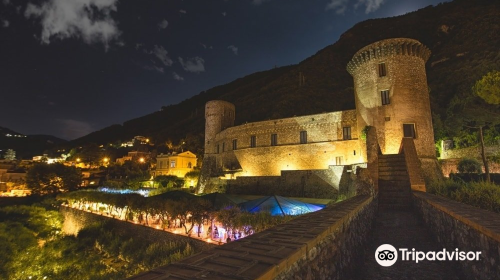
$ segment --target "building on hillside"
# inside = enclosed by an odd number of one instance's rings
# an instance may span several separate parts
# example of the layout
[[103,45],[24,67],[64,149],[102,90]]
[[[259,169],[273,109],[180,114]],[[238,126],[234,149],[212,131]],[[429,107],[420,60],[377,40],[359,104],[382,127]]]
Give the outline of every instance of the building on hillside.
[[396,154],[400,152],[403,138],[411,138],[423,167],[434,170],[436,165],[434,140],[425,65],[430,55],[429,49],[416,40],[404,38],[396,38],[384,40],[368,45],[357,52],[347,66],[347,71],[353,76],[356,106],[355,110],[343,111],[249,123],[234,126],[235,106],[229,102],[216,100],[207,102],[205,109],[205,152],[199,184],[199,192],[212,192],[224,187],[231,188],[244,188],[279,189],[275,194],[286,192],[289,196],[303,196],[310,192],[323,193],[327,197],[338,191],[340,184],[358,167],[366,167],[370,160],[366,138],[367,131],[373,127],[376,132],[375,139],[381,154]]
[[126,160],[127,161],[147,162],[151,158],[151,154],[150,152],[132,151],[130,152],[128,152],[127,156],[126,156],[119,158],[116,159],[116,163],[120,164],[124,164]]
[[196,166],[197,162],[197,156],[193,153],[189,151],[178,153],[166,154],[167,155],[162,154],[158,155],[156,159],[156,168],[154,172],[155,176],[166,175],[172,175],[183,178],[188,172],[193,171]]
[[13,165],[0,164],[0,192],[1,196],[25,196],[31,193],[29,190],[26,190],[25,177],[26,179],[26,170],[23,168],[17,168]]

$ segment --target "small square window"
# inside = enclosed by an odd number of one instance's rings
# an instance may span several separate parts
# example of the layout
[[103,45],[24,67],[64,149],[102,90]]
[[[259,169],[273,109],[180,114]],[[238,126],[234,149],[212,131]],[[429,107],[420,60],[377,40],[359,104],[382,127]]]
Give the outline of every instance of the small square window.
[[174,160],[173,159],[170,163],[170,167],[173,168],[177,167],[176,166],[176,161]]
[[271,134],[271,146],[277,146],[278,141],[277,140],[277,134]]
[[336,162],[336,165],[342,165],[343,163],[343,156],[339,156],[335,158]]
[[381,91],[381,97],[382,105],[386,105],[390,104],[389,91],[390,90],[385,90]]
[[307,142],[307,131],[301,131],[300,134],[300,143],[302,144],[306,144]]
[[343,127],[343,140],[348,140],[352,139],[351,136],[351,127]]
[[254,134],[252,137],[251,135],[250,143],[250,147],[256,147],[256,137]]
[[378,65],[378,69],[379,77],[385,77],[387,73],[386,68],[386,64],[384,63],[379,63]]
[[415,128],[415,124],[411,123],[413,124],[403,124],[403,129],[405,139],[406,138],[416,138]]

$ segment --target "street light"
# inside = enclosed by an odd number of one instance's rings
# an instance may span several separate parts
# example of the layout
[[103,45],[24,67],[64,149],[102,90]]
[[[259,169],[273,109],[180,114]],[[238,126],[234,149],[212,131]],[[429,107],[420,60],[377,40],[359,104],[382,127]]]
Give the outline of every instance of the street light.
[[144,163],[145,160],[142,156],[139,160],[140,163]]

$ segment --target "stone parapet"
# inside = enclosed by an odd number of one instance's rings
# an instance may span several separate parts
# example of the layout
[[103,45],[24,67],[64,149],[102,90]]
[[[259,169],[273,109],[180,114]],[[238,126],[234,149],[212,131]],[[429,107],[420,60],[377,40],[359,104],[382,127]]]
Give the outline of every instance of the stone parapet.
[[193,256],[176,263],[158,268],[131,278],[135,280],[200,279],[337,279],[350,276],[349,272],[355,269],[355,265],[362,255],[374,217],[376,209],[376,199],[366,196],[359,196],[336,204],[319,211],[301,216],[289,222],[270,229]]
[[360,50],[353,56],[352,60],[348,63],[347,68],[348,72],[352,75],[357,67],[366,62],[375,59],[383,58],[388,56],[401,55],[416,56],[421,58],[425,61],[427,61],[431,53],[429,49],[417,40],[406,38],[393,38],[376,42],[365,47]]
[[401,149],[404,154],[409,178],[410,180],[411,189],[415,191],[426,191],[426,187],[420,161],[417,155],[416,149],[412,138],[403,138],[402,141]]
[[454,251],[457,247],[459,251],[481,251],[480,261],[461,261],[459,262],[465,275],[465,279],[500,279],[500,266],[497,261],[500,260],[500,214],[480,209],[454,201],[442,197],[420,192],[413,193],[415,207],[429,228],[437,238],[440,243],[449,251]]

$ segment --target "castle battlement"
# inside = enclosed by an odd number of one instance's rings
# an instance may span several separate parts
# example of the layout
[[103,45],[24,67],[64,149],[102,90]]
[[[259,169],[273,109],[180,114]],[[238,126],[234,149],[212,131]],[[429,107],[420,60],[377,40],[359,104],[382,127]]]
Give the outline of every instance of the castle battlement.
[[347,65],[347,71],[352,75],[359,66],[367,62],[375,59],[379,60],[390,56],[399,55],[403,55],[420,57],[425,63],[430,56],[431,52],[428,48],[418,41],[413,39],[405,38],[394,38],[392,39],[388,39],[376,42],[365,47],[358,51]]

